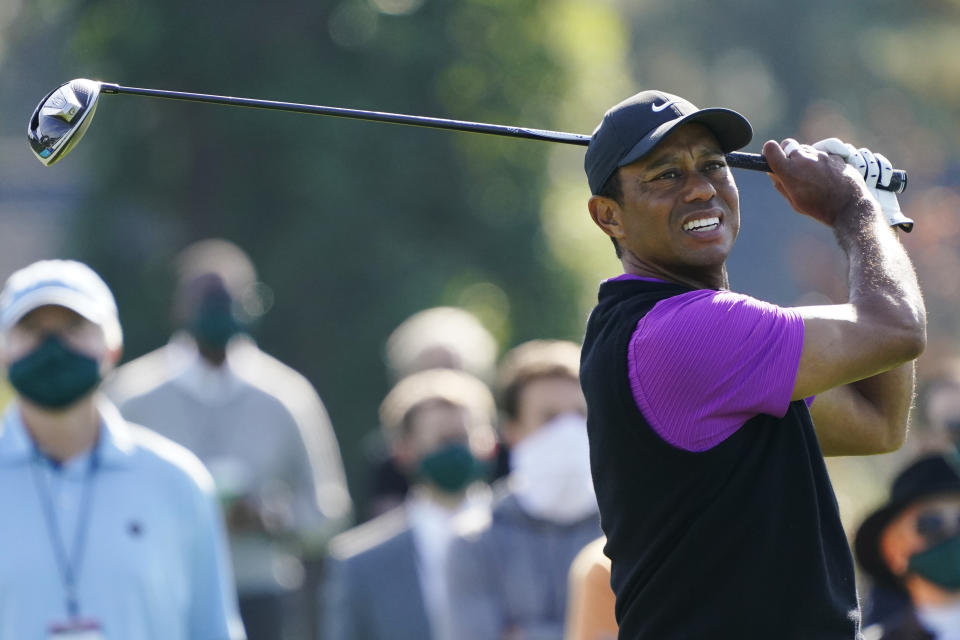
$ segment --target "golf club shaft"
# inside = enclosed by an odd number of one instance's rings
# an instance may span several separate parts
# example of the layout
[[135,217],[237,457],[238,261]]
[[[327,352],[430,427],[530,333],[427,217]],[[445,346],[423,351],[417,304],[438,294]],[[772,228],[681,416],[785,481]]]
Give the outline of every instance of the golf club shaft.
[[[591,136],[563,132],[448,119],[307,104],[145,88],[129,87],[111,83],[101,83],[101,92],[109,94],[124,94],[261,109],[265,109],[348,118],[431,128],[464,131],[588,146]],[[732,152],[725,155],[728,165],[734,168],[770,172],[769,164],[762,155],[743,152]],[[889,186],[878,186],[878,188],[900,193],[906,188],[907,180],[905,171],[895,170]]]

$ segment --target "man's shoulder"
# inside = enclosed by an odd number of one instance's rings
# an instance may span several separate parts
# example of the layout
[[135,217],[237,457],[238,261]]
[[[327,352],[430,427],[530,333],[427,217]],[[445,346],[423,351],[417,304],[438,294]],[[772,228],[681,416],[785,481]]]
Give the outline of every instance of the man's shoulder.
[[176,484],[191,490],[198,490],[205,493],[212,493],[214,489],[212,477],[198,457],[186,448],[150,429],[134,423],[127,422],[134,449],[132,454],[137,468],[143,472],[157,476],[159,480]]
[[509,477],[500,480],[494,484],[492,502],[489,508],[467,510],[457,515],[452,524],[457,544],[463,547],[484,545],[501,531],[523,525],[523,521],[527,518],[510,487]]
[[166,345],[136,358],[122,365],[112,372],[103,385],[103,390],[116,404],[121,405],[131,398],[147,394],[168,383],[175,377],[175,373],[170,364],[169,345]]
[[357,563],[384,553],[390,553],[393,546],[402,544],[405,536],[412,535],[404,507],[400,506],[334,537],[329,544],[329,554],[333,559],[348,563]]
[[230,353],[230,363],[234,372],[242,381],[261,392],[272,397],[296,417],[308,412],[313,413],[322,412],[325,416],[325,409],[317,391],[309,380],[297,370],[262,350],[250,339],[238,344]]

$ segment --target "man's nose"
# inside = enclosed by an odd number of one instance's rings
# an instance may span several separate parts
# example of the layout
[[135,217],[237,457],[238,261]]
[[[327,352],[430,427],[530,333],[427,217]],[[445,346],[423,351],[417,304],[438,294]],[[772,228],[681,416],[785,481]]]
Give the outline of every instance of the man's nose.
[[687,202],[691,202],[699,200],[709,200],[717,194],[717,190],[709,177],[698,171],[690,171],[687,176],[684,198]]

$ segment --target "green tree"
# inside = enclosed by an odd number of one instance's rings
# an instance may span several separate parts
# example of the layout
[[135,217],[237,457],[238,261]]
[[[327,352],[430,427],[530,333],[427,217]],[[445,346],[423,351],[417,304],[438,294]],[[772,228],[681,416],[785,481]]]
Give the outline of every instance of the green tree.
[[[355,492],[360,492],[360,440],[376,423],[376,409],[388,386],[381,357],[385,336],[406,316],[427,306],[449,302],[474,308],[497,332],[504,346],[532,337],[578,337],[583,319],[567,309],[570,275],[552,258],[538,220],[548,152],[542,143],[321,118],[116,96],[102,98],[95,121],[81,146],[60,164],[83,163],[88,179],[66,251],[96,265],[117,295],[131,358],[157,346],[168,335],[172,256],[189,242],[212,235],[231,239],[249,251],[276,301],[257,331],[263,347],[308,375],[327,403],[344,450]],[[32,25],[32,38],[56,32],[65,44],[53,66],[69,77],[94,77],[130,85],[278,99],[550,128],[568,79],[542,24],[550,13],[552,2],[401,0],[266,3],[243,0],[231,2],[88,0],[75,2],[46,23],[38,19],[44,5],[24,6],[22,23]]]

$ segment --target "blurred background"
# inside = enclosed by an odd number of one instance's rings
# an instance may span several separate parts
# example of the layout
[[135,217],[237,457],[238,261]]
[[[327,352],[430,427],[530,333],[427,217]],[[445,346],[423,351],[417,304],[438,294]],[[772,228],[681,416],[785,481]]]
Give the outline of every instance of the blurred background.
[[[70,257],[86,261],[111,284],[119,304],[128,360],[163,344],[171,332],[172,257],[190,242],[209,237],[228,238],[248,251],[259,270],[262,309],[255,336],[262,348],[307,375],[327,405],[342,448],[352,495],[362,511],[367,496],[362,464],[364,438],[377,424],[376,408],[389,386],[383,360],[385,337],[407,316],[430,305],[454,305],[475,312],[498,339],[502,351],[526,339],[544,337],[580,340],[599,280],[621,272],[610,243],[588,220],[582,147],[326,118],[121,96],[104,97],[84,142],[56,166],[45,168],[30,154],[25,137],[28,118],[43,95],[72,78],[85,77],[128,85],[311,103],[590,133],[609,106],[645,87],[681,94],[700,106],[729,106],[746,114],[756,129],[749,151],[758,152],[765,139],[792,136],[808,142],[833,135],[881,151],[911,176],[901,207],[918,225],[904,240],[915,259],[930,307],[930,342],[920,375],[933,376],[959,352],[960,195],[957,117],[960,109],[960,0],[773,3],[759,0],[728,3],[579,0],[404,0],[234,1],[4,0],[0,5],[0,273],[3,277],[37,258]],[[738,171],[744,229],[729,266],[733,288],[784,305],[843,299],[844,267],[829,232],[789,211],[764,175]],[[882,498],[899,454],[830,462],[846,524],[850,525]],[[922,441],[923,425],[917,422],[909,444]]]

